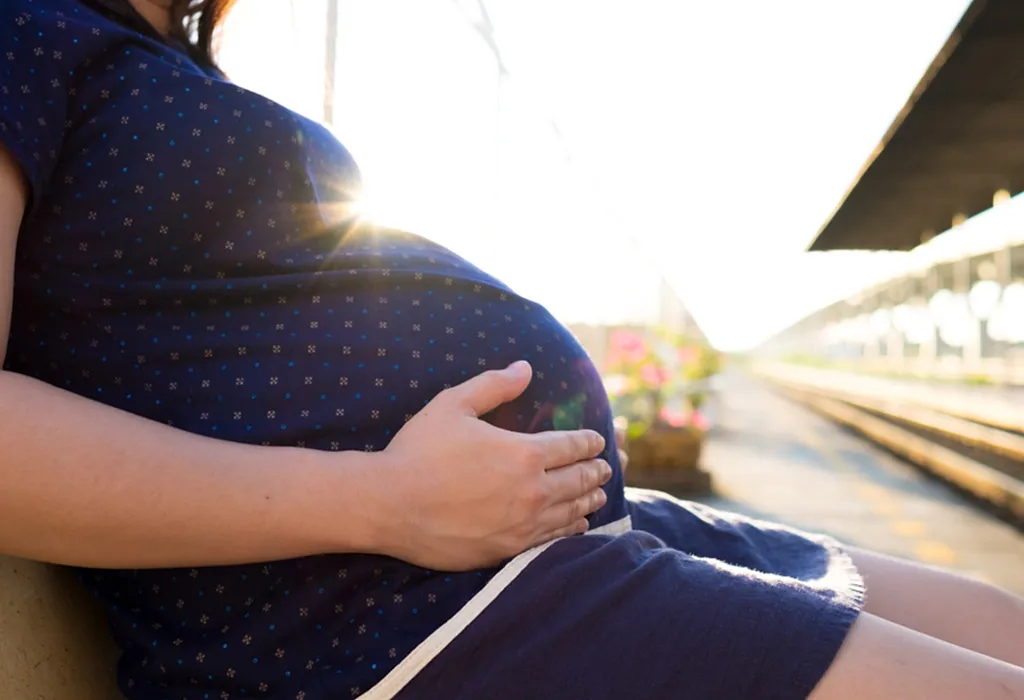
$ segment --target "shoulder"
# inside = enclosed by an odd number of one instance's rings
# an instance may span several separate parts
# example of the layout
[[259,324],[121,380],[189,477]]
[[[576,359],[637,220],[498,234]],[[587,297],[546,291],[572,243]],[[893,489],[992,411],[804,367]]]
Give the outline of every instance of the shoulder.
[[22,129],[26,119],[44,128],[50,118],[58,117],[65,108],[72,83],[83,78],[84,69],[116,45],[116,25],[78,0],[0,0],[0,100],[11,97],[18,98],[0,105],[0,130],[19,119],[18,130]]
[[124,77],[135,57],[141,52],[168,63],[181,63],[181,57],[159,38],[124,22],[111,10],[106,9],[107,0],[0,0],[0,97],[21,96],[23,104],[9,107],[0,106],[0,122],[7,111],[7,118],[12,118],[12,110],[23,111],[25,107],[43,100],[53,113],[74,101],[75,90],[86,85],[113,89]]
[[28,32],[35,32],[39,38],[56,29],[74,31],[79,28],[96,26],[104,22],[104,17],[94,9],[79,0],[4,0],[0,5],[0,24],[13,30],[13,34],[6,31],[0,35],[0,41],[16,41]]
[[107,49],[113,42],[136,33],[109,18],[79,0],[1,0],[0,5],[0,60],[6,73],[16,72],[27,63],[43,73],[65,72],[74,69],[74,62],[81,62]]
[[44,186],[57,160],[67,125],[70,103],[77,84],[87,80],[91,65],[96,64],[124,41],[127,31],[78,0],[0,0],[0,141],[23,167],[36,197]]

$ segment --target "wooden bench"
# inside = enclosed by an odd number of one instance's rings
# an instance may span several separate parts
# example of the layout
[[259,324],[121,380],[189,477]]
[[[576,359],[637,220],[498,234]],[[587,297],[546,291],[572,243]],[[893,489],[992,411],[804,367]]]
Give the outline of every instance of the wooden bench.
[[53,567],[18,559],[0,557],[0,697],[4,700],[113,700],[121,697],[115,683],[115,664],[118,653],[112,642],[106,621],[95,601],[76,583],[69,572]]

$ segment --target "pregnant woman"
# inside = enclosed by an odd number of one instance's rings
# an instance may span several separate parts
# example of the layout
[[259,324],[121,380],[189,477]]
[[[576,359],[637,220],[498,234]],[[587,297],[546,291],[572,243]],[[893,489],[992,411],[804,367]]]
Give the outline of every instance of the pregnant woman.
[[413,698],[987,698],[1024,697],[1024,615],[1019,599],[981,584],[867,553],[847,553],[832,541],[624,487],[608,403],[595,368],[571,335],[544,310],[457,256],[419,237],[364,224],[352,213],[361,187],[353,159],[326,129],[226,80],[210,57],[211,38],[229,3],[216,0],[2,0],[0,26],[0,347],[7,346],[0,382],[0,552],[71,566],[106,608],[120,648],[120,689],[130,700]]

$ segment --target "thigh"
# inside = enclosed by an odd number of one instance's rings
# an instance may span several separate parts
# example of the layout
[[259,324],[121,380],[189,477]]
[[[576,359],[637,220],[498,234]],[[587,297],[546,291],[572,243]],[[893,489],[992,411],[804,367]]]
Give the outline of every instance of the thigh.
[[808,700],[943,700],[1011,700],[1024,698],[1024,670],[1011,665],[939,640],[866,613],[857,620],[833,663]]
[[863,550],[851,549],[852,558],[866,584],[865,610],[870,613],[918,631],[1020,666],[1024,666],[1024,600],[995,587],[951,572]]

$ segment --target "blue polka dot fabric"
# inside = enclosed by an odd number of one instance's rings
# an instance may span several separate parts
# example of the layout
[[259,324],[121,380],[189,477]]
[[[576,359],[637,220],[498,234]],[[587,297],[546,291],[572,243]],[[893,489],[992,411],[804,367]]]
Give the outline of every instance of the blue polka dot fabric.
[[[5,0],[0,11],[0,140],[23,168],[31,197],[18,242],[13,315],[6,367],[93,400],[198,434],[260,445],[287,445],[327,451],[383,449],[406,420],[444,388],[523,358],[532,362],[536,377],[524,395],[486,419],[518,432],[587,427],[601,431],[612,444],[611,414],[599,375],[572,335],[540,306],[440,246],[410,234],[357,224],[352,213],[360,191],[359,171],[349,153],[325,128],[239,86],[190,58],[186,49],[121,16],[79,0]],[[107,608],[122,655],[119,668],[121,690],[132,700],[190,700],[247,697],[317,700],[355,697],[366,692],[486,585],[494,570],[450,574],[428,571],[387,557],[326,555],[290,561],[192,570],[80,571],[83,582]],[[658,511],[627,502],[616,454],[606,451],[615,475],[606,487],[609,503],[590,519],[594,527],[613,523],[640,506],[652,523],[667,522],[654,546],[684,548],[690,536],[710,527],[703,518],[684,518],[685,506]],[[615,605],[627,616],[630,597],[670,596],[680,571],[663,570],[655,589],[606,578],[600,560],[581,557],[573,574],[600,586],[615,583],[627,594]],[[820,649],[837,650],[851,607],[839,593],[806,628]],[[820,558],[824,545],[793,532],[791,551]],[[802,679],[824,672],[820,664],[786,672]],[[743,546],[735,542],[721,546],[721,558],[737,557]],[[593,622],[593,612],[566,610],[567,619]],[[585,644],[556,652],[581,662]],[[453,692],[417,691],[411,697],[456,697]],[[647,673],[675,660],[664,655]],[[825,591],[849,590],[849,580]]]

